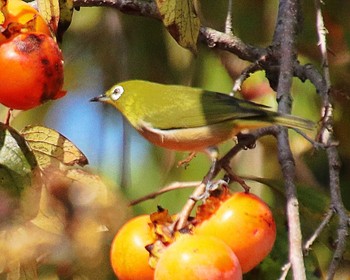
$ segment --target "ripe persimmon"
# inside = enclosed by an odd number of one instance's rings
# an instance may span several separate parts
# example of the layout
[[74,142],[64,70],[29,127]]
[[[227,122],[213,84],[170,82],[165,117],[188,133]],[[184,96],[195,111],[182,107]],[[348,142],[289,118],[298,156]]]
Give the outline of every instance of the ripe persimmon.
[[241,265],[243,273],[248,272],[261,262],[271,251],[276,238],[276,225],[271,211],[268,205],[255,194],[243,193],[234,193],[231,197],[219,204],[211,205],[206,207],[215,209],[208,211],[205,209],[206,205],[201,206],[204,214],[212,213],[207,217],[201,217],[201,222],[194,228],[194,234],[209,236],[214,236],[224,241],[233,251],[237,256]]
[[53,38],[43,33],[30,32],[28,33],[22,33],[8,39],[0,44],[0,79],[1,83],[0,92],[0,103],[12,109],[26,110],[37,106],[49,100],[62,97],[65,93],[62,89],[64,76],[63,69],[63,59],[61,51]]
[[150,225],[151,221],[149,215],[141,215],[130,220],[118,231],[112,243],[110,254],[111,265],[115,273],[120,280],[142,279],[147,280],[153,280],[154,271],[150,266],[148,262],[149,260],[149,254],[145,247],[155,241],[153,235]]
[[229,246],[219,239],[215,237],[209,236],[189,235],[185,234],[179,238],[164,250],[158,261],[155,271],[155,280],[176,280],[180,279],[193,280],[209,279],[214,280],[242,280],[242,273],[240,265],[236,256]]

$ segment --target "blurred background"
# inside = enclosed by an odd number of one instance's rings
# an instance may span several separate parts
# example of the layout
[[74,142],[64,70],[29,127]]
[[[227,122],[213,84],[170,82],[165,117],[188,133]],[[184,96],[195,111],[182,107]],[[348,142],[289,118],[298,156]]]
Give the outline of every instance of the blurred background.
[[[57,130],[73,142],[89,159],[88,172],[100,175],[119,207],[115,213],[110,213],[112,226],[99,244],[105,254],[100,262],[86,262],[70,274],[79,279],[115,279],[108,265],[108,244],[120,225],[133,215],[155,212],[158,204],[174,213],[179,212],[192,190],[180,190],[171,192],[132,207],[127,206],[128,202],[155,191],[175,181],[200,181],[208,170],[210,163],[206,155],[199,154],[186,169],[176,167],[178,161],[184,159],[188,154],[169,151],[151,145],[134,131],[114,108],[102,104],[90,103],[89,99],[101,94],[115,83],[130,79],[142,79],[162,83],[188,85],[226,93],[231,91],[234,80],[249,64],[228,53],[211,49],[199,44],[198,56],[194,56],[188,51],[181,48],[168,34],[160,22],[146,18],[126,15],[110,8],[82,8],[74,13],[72,24],[64,36],[61,47],[65,58],[65,88],[69,93],[63,98],[26,112],[16,112],[11,125],[19,130],[27,125],[40,124]],[[335,105],[335,133],[340,143],[339,148],[342,162],[341,181],[344,202],[350,210],[350,147],[348,138],[350,134],[349,118],[350,58],[349,48],[350,40],[350,1],[335,0],[326,2],[324,13],[328,33],[331,77],[333,85],[332,95]],[[283,208],[275,194],[276,188],[283,185],[276,152],[276,141],[271,137],[267,137],[258,142],[255,149],[241,152],[233,161],[232,167],[238,175],[265,178],[273,187],[248,180],[253,192],[261,196],[275,209],[276,219],[280,219],[281,231],[286,232]],[[233,32],[245,42],[256,46],[267,47],[272,40],[278,4],[276,0],[233,1]],[[328,165],[324,151],[315,151],[305,139],[291,131],[291,141],[297,164],[297,180],[303,190],[310,188],[324,194],[323,199],[327,200]],[[317,44],[314,6],[302,0],[304,14],[303,27],[298,42],[300,63],[311,63],[320,68],[320,56]],[[294,114],[318,122],[320,117],[320,99],[312,85],[307,80],[304,84],[295,78],[293,84]],[[244,83],[243,91],[238,96],[269,105],[276,109],[275,96],[262,72],[257,72]],[[227,8],[227,1],[200,0],[202,24],[223,31]],[[317,276],[315,271],[323,270],[332,252],[317,243],[316,248],[318,265],[313,264],[312,273]],[[276,279],[267,277],[266,270],[272,275],[272,265],[251,273],[246,279]],[[279,274],[279,268],[287,259],[272,254],[271,260],[264,262],[269,264],[274,263],[274,273]],[[231,141],[220,146],[220,153],[224,154],[235,142]],[[7,109],[1,106],[0,115],[4,120]],[[42,279],[55,279],[55,273],[48,274]],[[306,235],[313,229],[305,229]],[[233,188],[240,190],[234,183]],[[285,240],[280,243],[286,245]]]

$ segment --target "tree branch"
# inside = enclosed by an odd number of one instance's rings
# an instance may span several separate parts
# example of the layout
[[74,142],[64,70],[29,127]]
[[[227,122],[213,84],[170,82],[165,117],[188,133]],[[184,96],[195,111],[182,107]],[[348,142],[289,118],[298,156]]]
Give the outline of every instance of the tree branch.
[[[202,26],[200,29],[199,40],[206,43],[210,48],[225,50],[233,53],[244,60],[254,62],[267,55],[267,51],[263,48],[254,47],[245,43],[239,38],[233,35],[218,31],[208,27]],[[151,18],[161,20],[161,17],[156,6],[155,2],[149,2],[137,0],[74,0],[74,7],[85,7],[102,6],[111,7],[117,9],[125,14],[142,16]]]
[[337,242],[335,251],[330,265],[328,271],[327,279],[331,280],[333,278],[342,258],[346,248],[346,242],[349,232],[349,218],[342,200],[339,179],[340,175],[339,174],[341,165],[338,152],[336,146],[332,144],[336,142],[333,133],[333,122],[334,124],[332,105],[330,95],[331,84],[328,61],[326,37],[326,30],[323,19],[320,0],[315,0],[317,33],[319,38],[319,44],[322,57],[323,74],[325,82],[325,87],[322,92],[321,96],[323,97],[323,108],[322,125],[320,136],[321,141],[324,141],[327,147],[326,151],[329,164],[329,182],[331,201],[332,206],[339,217],[337,233]]
[[200,35],[199,40],[206,42],[209,48],[214,48],[228,51],[236,55],[243,60],[254,62],[261,59],[269,54],[265,49],[252,46],[243,42],[240,38],[232,34],[228,34],[215,30],[211,28],[202,26],[200,29]]
[[[324,229],[329,223],[334,214],[334,210],[333,209],[329,209],[329,210],[326,214],[326,215],[320,224],[316,229],[314,232],[305,243],[303,247],[303,249],[306,255],[309,251],[310,251],[313,244],[321,234]],[[287,262],[282,268],[282,274],[278,280],[282,280],[286,279],[287,276],[291,266],[291,262]]]
[[[298,22],[297,18],[298,14],[299,6],[298,0],[281,0],[280,2],[277,23],[275,30],[273,45],[274,51],[279,51],[280,67],[277,89],[278,111],[284,113],[290,113],[292,105],[291,91],[292,79],[294,75],[293,65],[296,60],[296,50],[295,46],[296,32]],[[302,246],[302,238],[299,214],[299,207],[296,188],[294,181],[295,177],[295,162],[290,147],[287,128],[281,128],[277,137],[278,141],[278,155],[284,179],[286,192],[287,202],[286,208],[288,221],[289,237],[289,258],[293,273],[294,280],[306,280],[305,268],[304,264]]]
[[122,12],[126,14],[142,16],[148,17],[160,20],[161,18],[156,5],[155,2],[149,2],[137,0],[73,0],[75,7],[91,7],[102,6],[111,7],[117,9]]
[[[280,0],[279,10],[272,47],[264,49],[244,43],[239,37],[203,26],[200,27],[199,41],[204,43],[210,48],[224,50],[232,53],[244,60],[254,63],[244,74],[248,76],[250,71],[258,70],[259,66],[266,71],[266,75],[270,82],[271,87],[277,91],[277,97],[279,104],[279,112],[290,113],[292,102],[290,93],[292,77],[296,76],[302,81],[309,79],[323,99],[322,126],[320,138],[328,147],[326,151],[329,163],[330,191],[332,206],[339,217],[338,238],[337,246],[329,270],[328,279],[332,279],[345,249],[345,240],[349,232],[348,225],[349,219],[341,198],[339,179],[340,160],[337,149],[333,144],[335,140],[332,129],[333,123],[332,105],[329,94],[331,87],[328,64],[325,30],[320,7],[320,0],[315,0],[317,19],[317,29],[320,41],[320,47],[322,55],[323,73],[318,72],[312,64],[302,65],[297,61],[295,42],[300,8],[297,0]],[[279,159],[285,180],[287,200],[287,209],[289,228],[290,258],[294,279],[305,279],[305,275],[302,252],[302,245],[297,196],[294,181],[295,168],[294,161],[290,148],[286,129],[282,128],[277,132]],[[160,20],[161,18],[155,3],[137,0],[74,0],[75,7],[105,6],[115,8],[126,14],[142,16]],[[202,182],[202,188],[196,189],[199,193],[205,190],[205,186]],[[193,208],[195,201],[191,202],[187,210]],[[245,78],[243,74],[239,81],[237,85]],[[182,214],[187,215],[185,209]]]
[[[200,185],[195,189],[190,198],[182,209],[178,216],[178,220],[175,226],[175,228],[179,230],[185,226],[187,222],[187,220],[197,201],[196,198],[200,197],[204,194],[206,190],[206,186],[216,177],[221,170],[227,168],[232,158],[238,153],[242,150],[249,148],[253,148],[256,141],[260,138],[267,135],[276,135],[276,126],[271,126],[258,129],[247,135],[238,136],[238,143],[221,158],[207,173],[203,179]],[[235,178],[230,177],[234,180]],[[231,173],[227,175],[232,175]]]

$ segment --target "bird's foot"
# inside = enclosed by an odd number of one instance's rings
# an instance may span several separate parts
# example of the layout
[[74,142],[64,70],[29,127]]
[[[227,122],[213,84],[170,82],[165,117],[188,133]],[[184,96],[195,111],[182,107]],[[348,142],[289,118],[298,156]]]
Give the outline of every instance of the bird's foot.
[[250,134],[248,134],[240,133],[236,135],[237,141],[239,143],[243,143],[244,145],[243,149],[246,150],[250,149],[254,149],[256,146],[256,137],[254,135]]
[[189,162],[196,156],[196,152],[191,152],[184,160],[180,160],[177,165],[177,167],[185,166],[184,167],[185,169],[189,166]]
[[192,200],[197,201],[203,200],[204,201],[208,199],[211,195],[214,192],[220,189],[221,188],[228,188],[228,184],[226,180],[220,179],[220,180],[213,182],[211,182],[211,181],[206,184],[205,191],[200,195],[196,197],[191,197]]

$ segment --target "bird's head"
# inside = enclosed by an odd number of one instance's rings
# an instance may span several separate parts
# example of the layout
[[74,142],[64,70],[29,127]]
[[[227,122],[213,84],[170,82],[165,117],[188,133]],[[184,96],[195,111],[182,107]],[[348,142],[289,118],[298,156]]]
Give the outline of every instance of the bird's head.
[[93,98],[89,100],[92,102],[102,102],[111,104],[116,106],[116,104],[121,96],[122,96],[124,92],[124,88],[120,85],[119,84],[112,86],[110,89],[103,94]]

